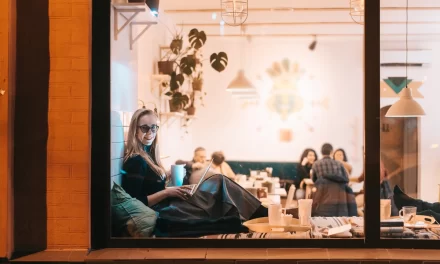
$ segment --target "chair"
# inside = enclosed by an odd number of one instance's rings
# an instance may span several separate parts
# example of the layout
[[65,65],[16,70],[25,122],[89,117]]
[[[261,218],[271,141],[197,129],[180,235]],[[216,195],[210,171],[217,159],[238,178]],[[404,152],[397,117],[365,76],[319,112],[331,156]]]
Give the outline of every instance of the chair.
[[289,189],[289,190],[286,200],[285,208],[291,208],[295,192],[296,188],[295,189],[295,185],[292,184]]

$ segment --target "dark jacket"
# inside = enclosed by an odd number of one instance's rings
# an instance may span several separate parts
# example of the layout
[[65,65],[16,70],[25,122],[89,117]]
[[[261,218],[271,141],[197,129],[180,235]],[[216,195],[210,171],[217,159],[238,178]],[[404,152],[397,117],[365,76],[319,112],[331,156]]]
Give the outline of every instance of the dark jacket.
[[[312,166],[313,165],[307,164],[304,167],[300,162],[297,166],[297,176],[294,182],[296,189],[299,189],[301,184],[302,180],[306,178],[310,178],[310,173]],[[304,185],[303,188],[304,190],[306,185]]]
[[349,180],[345,177],[341,176],[324,175],[326,176],[319,177],[315,183],[317,189],[313,199],[313,207],[312,212],[313,216],[325,216],[329,217],[338,216],[357,216],[357,207],[354,194],[352,190],[348,185]]

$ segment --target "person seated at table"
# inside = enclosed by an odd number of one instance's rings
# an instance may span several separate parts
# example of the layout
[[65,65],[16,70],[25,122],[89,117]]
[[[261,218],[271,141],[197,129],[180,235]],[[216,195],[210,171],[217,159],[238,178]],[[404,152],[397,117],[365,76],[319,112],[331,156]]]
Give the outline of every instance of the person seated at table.
[[184,179],[183,182],[184,185],[189,184],[191,181],[191,176],[193,173],[193,171],[196,171],[201,169],[205,167],[207,163],[206,162],[206,152],[205,148],[201,147],[199,147],[194,150],[194,153],[192,161],[187,161],[179,160],[174,164],[184,164],[185,166],[186,174]]
[[342,163],[338,161],[331,158],[333,151],[333,146],[328,143],[324,143],[321,149],[321,153],[323,157],[322,159],[315,162],[312,166],[312,179],[315,183],[320,177],[328,176],[332,176],[337,177],[341,179],[348,179],[348,175],[346,170]]
[[301,182],[306,178],[310,178],[310,172],[312,168],[312,166],[317,159],[317,155],[316,151],[310,148],[306,148],[303,152],[300,159],[301,164],[300,162],[297,166],[297,176],[294,182],[296,189],[299,189],[300,187]]
[[122,187],[128,194],[142,202],[147,206],[158,212],[158,219],[156,223],[156,229],[163,236],[198,236],[207,234],[243,232],[241,221],[255,218],[268,216],[268,209],[263,207],[260,201],[226,176],[219,174],[206,176],[205,180],[199,185],[197,190],[191,195],[187,186],[166,187],[167,176],[160,160],[158,137],[158,116],[156,112],[148,109],[139,109],[133,114],[129,128],[123,167]]
[[[386,168],[381,158],[380,163],[380,199],[390,199],[391,201],[391,216],[398,216],[399,214],[399,210],[396,205],[394,199],[393,192],[391,188],[390,184],[388,180],[388,171]],[[365,176],[364,172],[358,177],[358,182],[364,182],[365,180]]]
[[340,148],[335,151],[333,155],[333,159],[341,162],[344,166],[347,171],[348,175],[351,175],[352,171],[352,167],[348,162],[347,156],[345,151],[343,150],[345,149]]
[[229,165],[229,164],[226,163],[224,154],[220,151],[216,151],[218,152],[214,152],[211,157],[212,157],[213,160],[211,168],[212,168],[217,172],[221,174],[226,176],[231,179],[235,179],[235,174]]
[[413,206],[417,207],[417,215],[421,215],[430,216],[434,217],[438,224],[440,221],[440,203],[438,202],[431,203],[424,201],[420,199],[415,199],[407,195],[402,191],[397,184],[394,188],[393,192],[394,204],[395,202],[397,212],[402,209],[403,206]]

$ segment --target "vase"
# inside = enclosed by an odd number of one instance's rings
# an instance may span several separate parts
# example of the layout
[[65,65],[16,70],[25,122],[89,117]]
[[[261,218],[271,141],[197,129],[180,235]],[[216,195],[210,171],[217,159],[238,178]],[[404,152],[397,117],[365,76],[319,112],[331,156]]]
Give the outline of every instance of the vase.
[[158,64],[158,68],[159,74],[170,75],[172,74],[174,66],[174,61],[159,61]]
[[192,85],[193,91],[202,91],[203,84],[203,80],[196,80],[192,82]]
[[194,116],[196,111],[196,108],[193,106],[191,106],[187,108],[186,111],[188,116]]
[[182,108],[181,104],[173,104],[172,100],[169,100],[170,113],[171,112],[179,112],[183,109]]

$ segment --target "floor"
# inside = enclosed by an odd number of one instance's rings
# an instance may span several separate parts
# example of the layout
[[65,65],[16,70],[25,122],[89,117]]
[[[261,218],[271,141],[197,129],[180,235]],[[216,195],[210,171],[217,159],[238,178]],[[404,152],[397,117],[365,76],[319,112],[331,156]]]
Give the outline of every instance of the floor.
[[105,263],[150,263],[167,264],[174,263],[179,264],[200,263],[223,264],[231,264],[238,263],[242,264],[299,263],[309,264],[318,263],[371,264],[378,263],[383,264],[388,263],[423,264],[421,263],[440,264],[440,250],[385,249],[323,249],[106,249],[93,251],[88,254],[85,250],[74,251],[64,250],[48,250],[14,260],[10,262],[25,263],[33,262],[82,263],[90,263],[94,262]]

